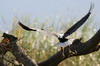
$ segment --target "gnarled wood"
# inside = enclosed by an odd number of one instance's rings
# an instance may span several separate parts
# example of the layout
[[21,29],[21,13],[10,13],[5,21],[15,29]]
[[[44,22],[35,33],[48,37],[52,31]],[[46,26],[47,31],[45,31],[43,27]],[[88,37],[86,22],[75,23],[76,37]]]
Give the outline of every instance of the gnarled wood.
[[8,38],[10,42],[11,43],[7,44],[7,46],[5,46],[6,49],[7,47],[8,46],[9,46],[9,51],[15,56],[17,61],[21,63],[25,66],[37,66],[37,64],[30,59],[22,50],[16,43],[17,39],[18,41],[17,37],[15,37],[12,35],[4,33],[3,36],[4,37]]
[[[16,41],[17,41],[17,37],[12,36],[14,35],[5,34],[4,38],[5,36],[7,38],[11,41],[10,42],[8,45],[9,45],[9,48],[8,52],[9,51],[16,57],[17,61],[21,63],[25,66],[56,66],[61,62],[66,59],[71,57],[85,55],[99,50],[100,49],[100,45],[98,45],[100,41],[100,28],[95,35],[90,39],[87,41],[83,43],[78,40],[75,40],[71,46],[70,47],[71,52],[70,52],[68,47],[66,47],[64,48],[65,52],[64,50],[65,57],[62,56],[62,51],[60,51],[55,54],[46,60],[45,60],[41,62],[36,63],[29,58],[17,44]],[[2,51],[0,54],[0,55],[6,51],[3,52],[2,48],[3,49],[7,47],[8,47],[7,45],[3,45],[5,46],[0,45],[0,51],[1,49]]]
[[100,28],[97,33],[89,40],[83,43],[79,42],[80,43],[75,43],[70,46],[70,50],[74,52],[75,53],[70,54],[72,53],[69,53],[68,47],[66,47],[64,52],[65,56],[63,59],[62,52],[60,51],[58,52],[46,60],[38,63],[39,66],[57,66],[59,63],[68,58],[76,56],[85,55],[99,50],[100,49],[100,45],[98,45],[100,41]]

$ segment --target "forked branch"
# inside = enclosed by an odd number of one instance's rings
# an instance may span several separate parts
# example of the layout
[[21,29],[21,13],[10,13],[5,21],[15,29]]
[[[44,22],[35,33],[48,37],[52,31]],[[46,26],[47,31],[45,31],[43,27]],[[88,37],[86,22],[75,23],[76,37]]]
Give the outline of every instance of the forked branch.
[[[99,50],[100,49],[100,45],[98,45],[100,42],[100,28],[95,35],[90,39],[87,41],[83,43],[78,40],[75,40],[71,46],[70,47],[70,52],[68,48],[69,47],[66,47],[64,48],[65,52],[64,50],[65,57],[62,56],[62,52],[60,51],[59,51],[55,54],[46,60],[36,63],[37,62],[31,61],[33,60],[29,58],[17,44],[16,41],[17,41],[17,37],[15,37],[12,35],[6,34],[4,37],[8,38],[10,42],[8,45],[9,45],[9,49],[8,51],[9,51],[16,57],[17,61],[21,63],[25,66],[56,66],[61,62],[66,59],[71,57],[85,55]],[[3,45],[0,45],[0,51],[2,50],[2,53],[0,53],[0,55],[5,52],[5,50],[3,53],[4,48],[1,47]],[[5,47],[5,48],[8,47],[6,44]]]

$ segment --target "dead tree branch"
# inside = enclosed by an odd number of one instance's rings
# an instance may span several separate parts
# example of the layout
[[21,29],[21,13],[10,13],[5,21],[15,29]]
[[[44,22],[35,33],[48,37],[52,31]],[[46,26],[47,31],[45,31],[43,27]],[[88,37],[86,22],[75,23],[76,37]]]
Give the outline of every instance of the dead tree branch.
[[59,63],[68,58],[76,56],[85,55],[99,50],[100,49],[100,45],[98,45],[100,41],[100,28],[95,35],[89,40],[83,43],[82,42],[76,43],[74,43],[75,41],[73,43],[70,47],[71,48],[69,49],[75,53],[70,53],[67,46],[65,49],[63,50],[65,50],[64,55],[65,53],[65,57],[63,59],[62,52],[60,51],[58,52],[46,60],[38,63],[39,66],[57,66]]
[[[18,38],[13,36],[13,35],[5,34],[4,32],[3,36],[4,38],[8,38],[9,39],[9,43],[5,45],[8,45],[4,47],[7,48],[7,50],[11,52],[16,58],[17,61],[21,63],[25,66],[37,66],[37,64],[30,59],[22,50],[16,43],[18,39],[16,39]],[[4,48],[2,51],[5,50]],[[9,47],[10,48],[8,48],[8,47]]]
[[[85,55],[99,50],[100,49],[100,45],[98,45],[100,42],[100,28],[95,35],[90,39],[87,41],[83,43],[78,40],[75,40],[73,43],[70,47],[70,49],[72,52],[69,51],[68,47],[66,47],[64,48],[65,52],[64,50],[65,57],[62,56],[62,51],[60,51],[55,54],[46,60],[45,60],[41,62],[36,63],[29,58],[17,44],[18,43],[16,43],[18,39],[17,38],[17,37],[12,36],[14,35],[4,34],[3,38],[4,37],[5,37],[9,39],[9,44],[6,46],[4,47],[7,47],[7,51],[6,49],[3,53],[3,51],[5,48],[0,45],[0,55],[6,53],[8,51],[9,51],[15,56],[17,61],[21,63],[25,66],[56,66],[61,62],[66,59],[71,57]],[[0,62],[0,63],[4,64],[1,62]]]

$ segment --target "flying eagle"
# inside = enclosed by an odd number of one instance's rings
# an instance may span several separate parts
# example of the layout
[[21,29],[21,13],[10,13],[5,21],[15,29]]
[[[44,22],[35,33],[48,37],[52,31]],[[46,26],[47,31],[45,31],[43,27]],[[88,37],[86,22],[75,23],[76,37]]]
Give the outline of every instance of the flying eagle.
[[91,13],[91,9],[92,10],[94,6],[95,5],[91,4],[90,8],[87,14],[82,18],[75,24],[70,28],[61,36],[60,34],[55,34],[57,33],[50,32],[44,29],[41,29],[31,28],[23,24],[19,21],[18,24],[24,29],[28,31],[35,31],[40,32],[44,32],[48,34],[53,35],[57,38],[58,38],[59,42],[58,41],[57,45],[60,46],[64,56],[64,47],[66,47],[72,44],[73,40],[74,39],[71,39],[65,38],[75,32],[81,25],[82,27],[82,23],[83,25],[89,17]]

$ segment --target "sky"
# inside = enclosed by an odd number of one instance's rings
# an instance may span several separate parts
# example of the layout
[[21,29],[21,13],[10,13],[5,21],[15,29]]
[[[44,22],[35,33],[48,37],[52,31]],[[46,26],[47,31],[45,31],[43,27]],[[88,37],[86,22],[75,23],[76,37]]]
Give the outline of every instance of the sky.
[[[12,22],[12,19],[15,18],[13,17],[17,15],[19,19],[23,16],[25,16],[29,15],[31,19],[40,18],[46,19],[49,18],[56,17],[54,18],[62,17],[66,18],[66,20],[73,18],[80,19],[80,17],[82,17],[88,12],[91,2],[94,3],[95,7],[94,5],[94,8],[92,12],[92,15],[95,15],[94,20],[97,23],[93,23],[95,24],[95,26],[99,27],[98,30],[100,27],[100,21],[99,23],[100,19],[100,0],[0,0],[0,31],[7,30],[11,29],[12,28],[8,26],[11,26]],[[5,28],[3,27],[6,26]]]

